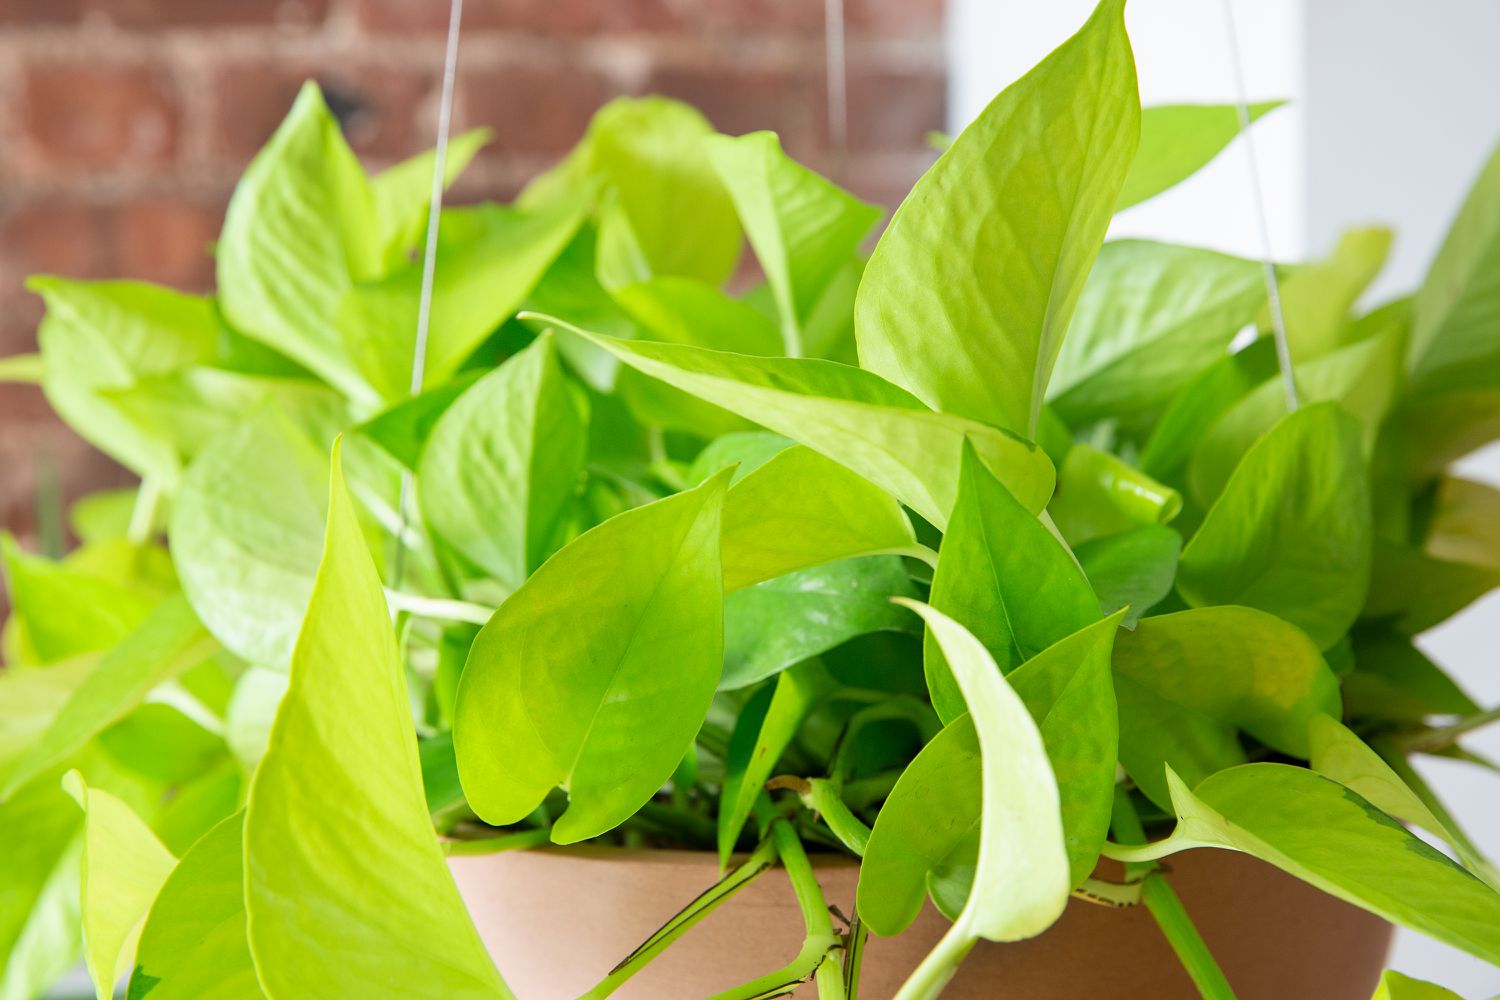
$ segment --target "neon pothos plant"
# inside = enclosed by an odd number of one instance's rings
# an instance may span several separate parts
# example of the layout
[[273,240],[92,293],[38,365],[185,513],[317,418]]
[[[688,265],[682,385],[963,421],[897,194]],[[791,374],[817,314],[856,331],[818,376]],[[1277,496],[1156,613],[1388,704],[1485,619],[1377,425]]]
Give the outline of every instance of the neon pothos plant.
[[[509,997],[446,872],[443,855],[590,841],[716,850],[728,873],[587,995],[603,997],[774,861],[786,870],[807,914],[806,946],[728,998],[811,978],[823,998],[854,996],[865,934],[900,934],[929,896],[953,926],[900,996],[934,997],[973,944],[1043,934],[1074,893],[1149,908],[1206,996],[1232,995],[1155,860],[1203,844],[1245,852],[1394,922],[1500,963],[1500,881],[1410,767],[1414,753],[1467,758],[1460,737],[1490,719],[1411,640],[1500,582],[1500,493],[1444,472],[1448,462],[1500,434],[1500,158],[1487,165],[1417,294],[1356,314],[1390,239],[1378,229],[1352,233],[1327,260],[1283,270],[1283,303],[1301,406],[1288,413],[1267,337],[1266,295],[1257,263],[1190,247],[1104,239],[1112,215],[1189,176],[1236,134],[1234,108],[1140,106],[1119,0],[1106,0],[1080,32],[994,101],[918,182],[867,258],[861,252],[882,214],[785,156],[773,134],[720,137],[692,109],[660,99],[620,100],[602,109],[577,149],[510,204],[443,212],[424,385],[408,397],[430,154],[367,177],[311,84],[235,192],[217,248],[218,293],[204,298],[137,283],[33,279],[48,308],[39,355],[5,361],[7,378],[37,381],[73,428],[142,478],[138,490],[89,496],[71,511],[79,546],[62,558],[4,549],[11,604],[0,687],[0,998],[34,997],[83,953],[101,998],[128,974],[130,998]],[[856,915],[835,927],[808,862],[809,850],[861,858]],[[765,280],[728,294],[747,238]],[[1127,884],[1095,878],[1100,856],[1127,861]],[[471,132],[451,148],[455,173],[486,139]],[[1393,975],[1382,996],[1432,995]]]

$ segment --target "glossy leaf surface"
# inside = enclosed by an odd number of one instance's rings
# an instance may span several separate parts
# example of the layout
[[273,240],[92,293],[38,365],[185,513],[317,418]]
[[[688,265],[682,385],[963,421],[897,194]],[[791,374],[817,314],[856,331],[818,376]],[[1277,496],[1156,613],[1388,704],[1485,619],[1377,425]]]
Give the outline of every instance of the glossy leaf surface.
[[1364,603],[1370,575],[1371,518],[1369,493],[1357,422],[1331,402],[1306,406],[1281,420],[1250,449],[1180,556],[1178,590],[1191,605],[1243,604],[1276,614],[1306,631],[1321,649],[1332,645],[1354,621]]
[[856,306],[856,327],[861,365],[907,388],[935,408],[1030,435],[1071,316],[1103,238],[1136,149],[1140,114],[1134,64],[1123,22],[1123,2],[1103,2],[1084,27],[1027,74],[1002,92],[953,143],[904,200],[868,262]]
[[574,540],[539,569],[501,608],[475,639],[459,685],[454,731],[460,774],[471,808],[498,826],[522,820],[559,784],[569,789],[569,807],[552,828],[554,842],[570,843],[599,835],[628,818],[669,779],[698,731],[718,681],[723,655],[721,568],[717,547],[726,474],[722,472],[695,489],[618,515]]
[[[270,999],[331,1000],[355,993],[426,995],[509,1000],[510,995],[488,956],[449,874],[427,814],[406,687],[382,587],[359,527],[335,449],[325,549],[291,666],[291,680],[249,794],[244,835],[248,939],[260,981]],[[310,910],[321,914],[315,922],[304,918]]]

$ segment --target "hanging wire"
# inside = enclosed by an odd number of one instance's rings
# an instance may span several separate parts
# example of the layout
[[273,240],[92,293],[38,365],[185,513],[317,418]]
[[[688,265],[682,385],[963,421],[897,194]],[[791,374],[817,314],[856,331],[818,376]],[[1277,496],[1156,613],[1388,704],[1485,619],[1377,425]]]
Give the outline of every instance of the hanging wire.
[[[461,27],[463,0],[451,0],[437,127],[437,134],[420,293],[409,392],[413,397],[421,393],[424,382],[432,294],[437,254],[441,211],[446,179],[446,165]],[[412,503],[412,472],[403,468],[399,499],[399,527],[396,535],[392,587],[399,590],[403,581]]]
[[1228,41],[1230,63],[1237,95],[1237,108],[1240,132],[1250,173],[1252,204],[1258,225],[1261,244],[1261,260],[1267,292],[1274,343],[1288,411],[1296,410],[1299,403],[1280,292],[1273,255],[1261,180],[1251,129],[1247,91],[1241,60],[1239,40],[1231,0],[1221,0],[1223,15]]
[[847,183],[848,151],[847,65],[845,45],[845,20],[843,0],[825,0],[825,53],[827,112],[830,141],[834,157],[835,174],[841,182]]

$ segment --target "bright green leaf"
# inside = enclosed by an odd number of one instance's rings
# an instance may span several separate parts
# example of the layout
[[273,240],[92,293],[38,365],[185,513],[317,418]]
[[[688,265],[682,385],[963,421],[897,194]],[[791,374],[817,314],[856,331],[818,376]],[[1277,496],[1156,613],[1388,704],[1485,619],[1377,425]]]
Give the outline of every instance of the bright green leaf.
[[[930,596],[932,606],[972,630],[1005,673],[1053,644],[1100,619],[1099,603],[1067,549],[1036,516],[1027,511],[984,467],[972,450],[966,447],[957,500],[941,545]],[[928,634],[924,656],[926,677],[934,708],[946,723],[966,711],[965,702],[934,635]]]
[[881,486],[934,524],[944,525],[956,495],[962,442],[967,437],[986,464],[1028,509],[1039,510],[1050,496],[1053,480],[1052,464],[1036,446],[1012,434],[952,415],[931,412],[911,395],[875,375],[850,366],[810,359],[764,359],[674,345],[617,341],[584,332],[559,321],[553,321],[615,354],[629,366],[723,407],[800,442]]
[[567,784],[570,805],[551,830],[554,842],[569,843],[600,835],[627,819],[666,783],[696,736],[717,684],[723,656],[721,570],[717,542],[727,473],[720,473],[695,489],[619,514],[571,542],[540,568],[503,605],[475,640],[459,686],[454,731],[460,773],[471,807],[485,820],[500,826],[524,819],[555,786]]
[[1191,606],[1241,604],[1271,612],[1304,629],[1320,648],[1327,648],[1345,633],[1363,606],[1370,579],[1371,512],[1358,423],[1333,403],[1316,403],[1283,418],[1249,450],[1180,557],[1178,590]]
[[335,319],[341,301],[356,281],[376,278],[383,262],[371,186],[316,85],[308,82],[271,140],[253,159],[232,196],[217,249],[217,279],[224,316],[232,327],[298,362],[352,398],[369,399],[373,392],[350,358]]
[[[1141,110],[1139,147],[1116,204],[1116,212],[1148,199],[1180,183],[1211,161],[1240,131],[1239,108],[1233,105],[1206,105],[1177,104],[1146,107]],[[1283,101],[1254,102],[1247,107],[1251,123],[1265,114],[1283,105]]]
[[[1333,252],[1325,258],[1299,268],[1280,284],[1280,299],[1288,341],[1294,361],[1298,363],[1315,358],[1357,338],[1350,336],[1350,314],[1361,296],[1383,268],[1393,241],[1393,233],[1385,227],[1372,226],[1348,230],[1342,234]],[[1260,325],[1264,331],[1270,328],[1269,311],[1262,314]],[[1299,382],[1303,369],[1298,368]]]
[[1220,416],[1254,388],[1278,372],[1273,340],[1263,337],[1232,355],[1227,355],[1198,374],[1173,400],[1155,424],[1140,455],[1139,466],[1143,472],[1163,481],[1180,485],[1186,466],[1198,444]]
[[104,655],[55,713],[45,731],[39,734],[26,756],[0,783],[0,800],[40,774],[59,765],[93,737],[137,707],[152,689],[202,662],[218,648],[180,595],[173,595],[158,605],[137,629]]
[[918,182],[894,216],[867,265],[855,312],[861,365],[909,389],[934,408],[1031,435],[1052,369],[1136,150],[1140,116],[1134,64],[1124,27],[1122,0],[1105,0],[1078,33],[993,101]]
[[1465,1000],[1457,994],[1434,984],[1416,980],[1394,971],[1386,971],[1382,976],[1380,984],[1371,1000]]
[[467,389],[439,418],[421,458],[416,479],[418,504],[429,525],[453,548],[511,590],[518,587],[560,542],[582,473],[587,443],[587,417],[583,403],[561,371],[551,337],[545,336]]
[[326,546],[291,665],[291,682],[248,796],[244,841],[249,944],[262,986],[271,1000],[330,1000],[356,995],[440,995],[451,998],[511,999],[467,913],[446,866],[427,814],[405,681],[383,591],[345,487],[336,448],[334,456]]
[[1163,762],[1192,782],[1245,760],[1238,734],[1241,729],[1275,750],[1304,759],[1309,755],[1308,726],[1314,715],[1340,713],[1338,683],[1316,648],[1303,633],[1271,615],[1249,608],[1228,606],[1197,609],[1140,620],[1135,631],[1122,633],[1116,641],[1114,666],[1120,725],[1120,762],[1152,801],[1165,805],[1168,799]]
[[1193,247],[1134,240],[1105,243],[1085,284],[1048,388],[1048,400],[1069,423],[1079,427],[1107,418],[1123,419],[1156,412],[1203,369],[1225,355],[1235,334],[1252,320],[1266,296],[1261,263]]
[[[26,645],[45,663],[112,647],[132,632],[148,615],[161,596],[153,588],[95,572],[78,557],[88,553],[82,549],[60,563],[23,551],[9,534],[0,534],[0,547],[14,619],[24,632]],[[151,558],[145,552],[138,553],[142,561]]]
[[[433,281],[431,307],[423,373],[423,389],[443,385],[498,325],[513,315],[578,230],[586,203],[575,197],[531,213],[491,204],[451,209],[443,214]],[[381,279],[355,284],[340,301],[335,321],[344,350],[363,378],[390,402],[410,394],[423,272],[422,261],[413,261]]]
[[474,370],[394,405],[356,428],[357,432],[373,441],[409,470],[417,470],[422,453],[435,425],[456,399],[470,388],[486,372]]
[[1500,962],[1500,895],[1415,836],[1355,792],[1304,767],[1259,762],[1232,768],[1207,778],[1193,790],[1174,775],[1170,775],[1172,803],[1179,818],[1178,831],[1150,851],[1157,855],[1196,845],[1227,847],[1256,856],[1328,893],[1396,923],[1462,949],[1492,963]]
[[900,560],[886,555],[831,563],[794,572],[731,593],[725,601],[725,641],[723,673],[718,686],[723,689],[742,688],[862,635],[880,631],[894,631],[917,634],[920,626],[907,611],[890,603],[890,598],[919,596]]
[[[1334,401],[1360,421],[1362,454],[1369,455],[1375,446],[1376,437],[1397,390],[1401,366],[1401,340],[1394,329],[1298,365],[1296,372],[1299,399],[1303,405],[1323,401]],[[1196,447],[1190,463],[1188,482],[1193,495],[1204,507],[1212,503],[1250,447],[1287,412],[1283,385],[1278,376],[1262,383],[1218,417]]]
[[154,476],[169,486],[180,472],[180,462],[170,446],[154,438],[128,417],[106,391],[128,389],[144,378],[175,372],[185,366],[209,361],[214,355],[220,325],[211,300],[145,284],[128,282],[83,282],[38,276],[27,284],[46,301],[47,313],[37,333],[45,368],[42,384],[49,402],[73,429],[101,450],[141,476]]
[[1058,471],[1057,488],[1048,510],[1062,536],[1071,544],[1076,545],[1098,537],[1115,534],[1142,525],[1160,525],[1173,521],[1182,510],[1182,498],[1178,491],[1158,481],[1112,454],[1081,441],[1071,447]]
[[1485,164],[1456,216],[1415,300],[1413,331],[1408,347],[1408,365],[1415,394],[1430,394],[1438,390],[1493,387],[1500,354],[1495,347],[1493,332],[1500,305],[1500,147]]
[[1146,525],[1121,533],[1093,539],[1078,546],[1074,554],[1090,583],[1105,614],[1111,614],[1120,609],[1129,609],[1122,622],[1126,628],[1134,628],[1138,620],[1171,592],[1182,542],[1180,535],[1172,529],[1157,525]]
[[80,864],[83,816],[59,785],[60,774],[50,773],[33,781],[0,805],[0,890],[0,979],[0,1000],[33,1000],[46,994],[58,979],[77,965],[81,947],[81,921]]
[[899,504],[888,493],[843,466],[806,447],[794,446],[781,450],[731,486],[725,498],[721,544],[726,593],[805,568],[852,557],[913,548],[916,543],[909,520]]
[[[407,262],[409,253],[416,247],[426,227],[436,165],[436,150],[428,150],[390,166],[370,179],[375,227],[385,269],[393,269]],[[444,186],[450,186],[492,137],[490,129],[476,127],[451,137],[446,148]]]
[[144,923],[127,997],[134,1000],[216,1000],[252,1000],[263,996],[249,949],[246,931],[243,837],[244,814],[241,810],[221,821],[190,848],[165,881]]
[[775,133],[757,132],[735,138],[717,137],[710,141],[710,157],[733,200],[775,298],[788,355],[803,354],[803,330],[826,289],[882,215],[880,207],[864,203],[786,156]]

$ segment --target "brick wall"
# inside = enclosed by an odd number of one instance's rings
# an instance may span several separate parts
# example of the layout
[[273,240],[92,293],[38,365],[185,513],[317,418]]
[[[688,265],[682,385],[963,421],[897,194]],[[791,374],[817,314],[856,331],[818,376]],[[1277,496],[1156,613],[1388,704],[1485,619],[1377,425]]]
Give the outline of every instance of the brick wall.
[[[80,277],[128,276],[200,291],[213,279],[207,247],[218,231],[227,197],[244,164],[273,130],[305,77],[319,79],[358,153],[376,168],[432,144],[447,7],[441,0],[0,0],[0,355],[33,350],[40,303],[20,288],[25,274],[48,272]],[[612,95],[656,91],[694,102],[724,131],[775,128],[792,155],[831,171],[824,89],[823,3],[819,0],[467,0],[457,96],[457,125],[490,125],[497,138],[460,182],[459,198],[507,198],[575,141],[592,111]],[[942,0],[846,0],[849,79],[848,186],[868,198],[893,205],[930,158],[923,136],[943,124]],[[33,526],[38,473],[55,470],[67,495],[125,478],[52,420],[38,390],[0,384],[0,523],[25,532]]]

